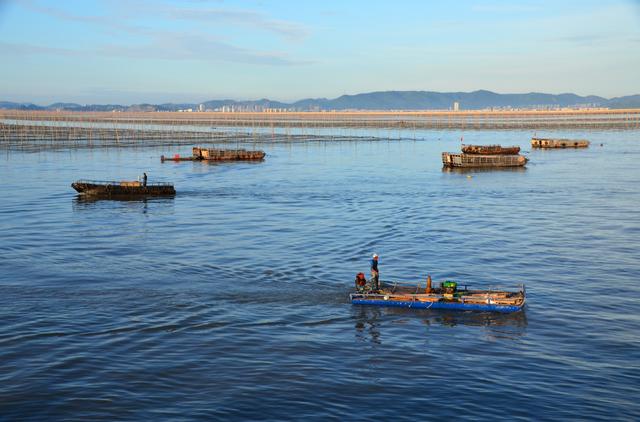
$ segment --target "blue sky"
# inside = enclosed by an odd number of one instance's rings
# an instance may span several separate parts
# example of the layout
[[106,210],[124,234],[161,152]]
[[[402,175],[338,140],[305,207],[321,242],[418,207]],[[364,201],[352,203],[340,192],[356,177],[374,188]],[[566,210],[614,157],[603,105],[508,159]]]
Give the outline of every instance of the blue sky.
[[640,93],[640,1],[459,1],[451,2],[421,1],[230,1],[110,0],[98,1],[0,0],[0,100],[36,102],[42,104],[58,101],[87,103],[194,102],[223,98],[242,99],[266,98],[287,101],[310,97],[332,98],[345,94],[387,90],[469,91],[485,89],[503,93],[532,92],[592,94],[610,97]]

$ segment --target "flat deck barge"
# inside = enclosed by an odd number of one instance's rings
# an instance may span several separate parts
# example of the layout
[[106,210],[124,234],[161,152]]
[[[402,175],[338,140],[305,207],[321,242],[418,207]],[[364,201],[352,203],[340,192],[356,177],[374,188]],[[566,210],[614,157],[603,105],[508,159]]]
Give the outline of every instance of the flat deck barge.
[[532,148],[552,149],[557,148],[588,148],[590,144],[589,140],[579,139],[549,138],[541,138],[533,137],[531,140],[531,144]]
[[441,309],[509,313],[521,311],[526,301],[526,291],[523,283],[517,291],[510,291],[492,288],[486,289],[471,289],[466,286],[459,286],[456,282],[448,281],[442,282],[439,288],[431,288],[429,279],[426,286],[418,283],[382,282],[379,290],[372,290],[369,285],[359,286],[356,282],[356,292],[349,295],[353,305],[363,305],[425,309]]
[[188,157],[182,157],[177,154],[172,157],[161,156],[161,162],[168,161],[262,161],[266,155],[264,151],[256,150],[234,149],[218,149],[208,148],[192,147],[192,156]]
[[451,168],[488,168],[511,167],[524,167],[528,161],[527,158],[521,155],[484,155],[476,154],[456,153],[442,152],[442,159],[444,167]]

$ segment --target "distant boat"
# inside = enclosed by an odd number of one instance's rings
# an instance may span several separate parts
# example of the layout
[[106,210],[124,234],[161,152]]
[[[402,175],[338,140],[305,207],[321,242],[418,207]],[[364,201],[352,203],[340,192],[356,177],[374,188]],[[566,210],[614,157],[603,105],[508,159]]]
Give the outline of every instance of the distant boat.
[[463,145],[461,148],[462,153],[456,153],[442,152],[442,159],[445,168],[490,168],[513,167],[521,167],[525,166],[527,162],[527,158],[519,154],[520,148],[517,146],[503,147],[499,145]]
[[208,148],[192,147],[192,157],[182,157],[177,154],[172,157],[161,156],[161,162],[168,161],[260,161],[264,159],[266,155],[264,151],[256,150],[234,149],[218,149]]
[[115,197],[152,196],[172,196],[176,194],[173,184],[160,182],[143,184],[137,181],[104,181],[80,180],[71,184],[72,188],[82,195],[108,198]]
[[444,152],[442,154],[443,166],[451,168],[487,168],[510,167],[521,167],[525,166],[527,162],[527,158],[521,155],[491,155],[469,154],[462,153],[460,154]]
[[357,292],[350,294],[350,299],[353,305],[366,305],[423,309],[440,309],[510,313],[520,311],[526,302],[526,291],[523,283],[518,291],[509,291],[498,289],[470,289],[466,286],[458,286],[458,283],[451,281],[442,282],[439,288],[431,288],[429,278],[427,285],[416,283],[382,282],[380,290],[376,291],[369,290],[368,286],[356,285]]
[[515,146],[503,147],[500,145],[463,145],[461,149],[462,152],[467,154],[482,155],[515,155],[519,154],[520,150],[520,146]]
[[531,140],[531,146],[534,148],[552,149],[557,148],[588,148],[590,144],[589,140],[579,139],[551,138],[539,138],[533,137]]

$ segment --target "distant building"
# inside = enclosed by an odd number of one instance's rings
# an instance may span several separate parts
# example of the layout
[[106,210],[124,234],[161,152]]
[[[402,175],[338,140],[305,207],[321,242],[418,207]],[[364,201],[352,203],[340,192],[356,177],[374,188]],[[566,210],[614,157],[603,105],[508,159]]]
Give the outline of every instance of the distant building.
[[457,101],[453,103],[453,111],[459,111],[459,101],[458,103]]
[[200,112],[204,112],[205,111],[205,107],[204,104],[200,104],[198,109]]

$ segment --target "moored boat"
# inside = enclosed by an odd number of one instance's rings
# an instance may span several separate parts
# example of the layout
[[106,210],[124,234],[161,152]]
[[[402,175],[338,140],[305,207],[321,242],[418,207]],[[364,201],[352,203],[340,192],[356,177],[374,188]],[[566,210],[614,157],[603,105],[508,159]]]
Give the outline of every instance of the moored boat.
[[82,195],[90,196],[109,197],[153,196],[173,196],[176,192],[173,184],[160,182],[143,184],[137,181],[104,181],[80,180],[70,184],[76,191]]
[[546,149],[561,148],[588,148],[590,144],[589,140],[579,139],[553,138],[541,138],[533,137],[531,140],[531,146],[534,148],[542,148]]
[[504,147],[500,145],[464,145],[461,147],[461,151],[466,154],[483,155],[515,155],[519,154],[520,150],[520,146],[512,146]]
[[189,157],[182,157],[178,154],[176,154],[172,157],[161,156],[161,162],[168,161],[252,161],[262,161],[266,155],[264,151],[256,150],[234,149],[222,149],[208,148],[192,147],[192,155]]
[[487,168],[510,167],[521,167],[525,166],[527,162],[527,158],[521,155],[491,155],[469,154],[464,153],[458,154],[456,153],[442,152],[442,159],[444,167],[455,168]]
[[431,280],[429,277],[426,284],[416,283],[382,282],[379,290],[375,291],[364,285],[356,283],[356,292],[349,295],[353,305],[364,305],[426,309],[442,309],[510,313],[520,311],[526,302],[526,291],[523,283],[518,291],[511,291],[493,288],[485,289],[472,289],[465,285],[461,286],[452,281],[443,281],[438,288],[431,288]]
[[519,154],[521,148],[517,146],[502,147],[501,145],[462,145],[460,153],[442,152],[442,159],[444,168],[493,168],[524,167],[529,159]]
[[258,150],[253,150],[237,149],[233,150],[217,149],[212,149],[193,147],[193,158],[212,161],[241,161],[262,160],[266,156],[265,152]]

